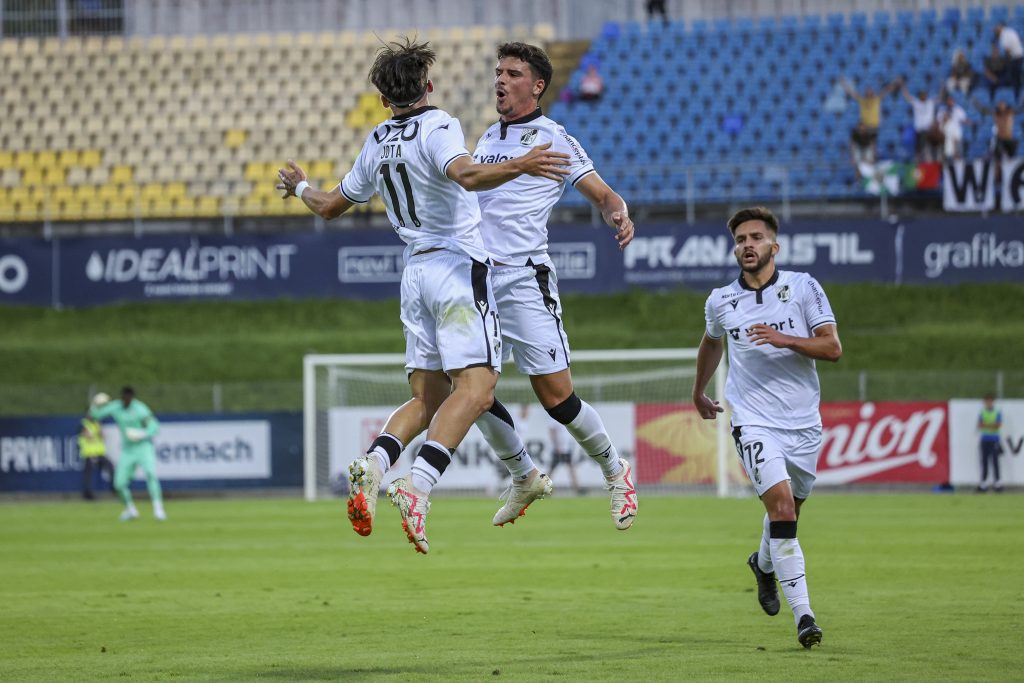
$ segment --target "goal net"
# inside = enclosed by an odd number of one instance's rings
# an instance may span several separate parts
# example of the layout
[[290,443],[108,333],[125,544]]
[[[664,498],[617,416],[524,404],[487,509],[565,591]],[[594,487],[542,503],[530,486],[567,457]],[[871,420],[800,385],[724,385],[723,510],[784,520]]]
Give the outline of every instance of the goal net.
[[[734,495],[747,490],[747,481],[734,453],[726,412],[714,421],[701,420],[690,400],[697,349],[653,349],[649,350],[575,351],[572,355],[572,372],[576,393],[598,410],[619,453],[633,464],[635,484],[643,491],[669,493],[698,492]],[[304,490],[307,500],[348,494],[347,467],[351,460],[364,453],[394,410],[410,398],[402,354],[355,354],[351,355],[307,355],[304,359]],[[603,489],[604,480],[597,464],[582,451],[563,426],[549,417],[534,395],[528,377],[519,374],[512,362],[505,363],[495,394],[509,410],[534,462],[551,476],[557,492],[569,494],[575,490]],[[453,461],[434,490],[493,494],[507,486],[508,472],[474,426],[454,454]],[[406,447],[399,462],[386,476],[385,483],[406,473],[425,435],[421,435]],[[707,392],[724,404],[725,359]]]

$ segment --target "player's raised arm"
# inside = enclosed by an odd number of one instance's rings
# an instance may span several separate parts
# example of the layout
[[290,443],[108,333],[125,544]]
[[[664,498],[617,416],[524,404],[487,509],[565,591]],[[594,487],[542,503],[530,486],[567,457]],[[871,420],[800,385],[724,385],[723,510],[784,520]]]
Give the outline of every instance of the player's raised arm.
[[340,184],[330,191],[325,191],[315,188],[308,183],[306,173],[292,160],[287,161],[289,168],[279,169],[278,176],[280,181],[276,188],[284,191],[283,199],[292,196],[299,197],[310,210],[326,220],[330,220],[339,216],[355,205],[345,197],[341,191]]
[[595,171],[586,175],[576,184],[576,188],[599,210],[605,223],[616,231],[616,238],[620,249],[624,249],[632,240],[634,235],[634,225],[628,214],[628,208],[624,199],[613,190]]
[[480,191],[493,189],[524,174],[546,178],[560,183],[568,173],[569,155],[549,150],[551,143],[535,146],[526,155],[498,163],[475,163],[470,155],[461,156],[450,163],[446,170],[446,176],[468,191]]

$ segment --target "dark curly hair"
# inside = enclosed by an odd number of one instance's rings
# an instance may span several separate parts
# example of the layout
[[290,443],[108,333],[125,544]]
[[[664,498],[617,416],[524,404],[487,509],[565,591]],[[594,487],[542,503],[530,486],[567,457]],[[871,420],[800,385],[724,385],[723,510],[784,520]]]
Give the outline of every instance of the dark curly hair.
[[768,208],[761,206],[742,209],[735,213],[728,221],[727,225],[733,235],[740,224],[748,221],[757,220],[762,221],[773,234],[777,235],[779,230],[779,225],[778,220]]
[[543,96],[551,82],[553,74],[553,67],[547,54],[542,48],[521,42],[509,42],[498,46],[497,55],[498,60],[508,57],[516,58],[528,64],[535,79],[544,80],[544,89],[538,98]]
[[426,91],[430,68],[437,57],[428,42],[415,43],[407,37],[403,37],[398,41],[385,43],[378,51],[369,73],[369,79],[382,95],[397,107],[406,107],[414,104],[422,98]]

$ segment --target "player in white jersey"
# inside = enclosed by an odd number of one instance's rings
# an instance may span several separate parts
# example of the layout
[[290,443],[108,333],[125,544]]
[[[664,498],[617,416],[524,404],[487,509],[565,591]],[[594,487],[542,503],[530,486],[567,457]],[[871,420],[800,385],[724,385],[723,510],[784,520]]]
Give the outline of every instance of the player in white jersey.
[[699,348],[693,394],[694,403],[702,418],[713,419],[724,409],[704,393],[723,355],[723,339],[728,339],[729,357],[726,398],[732,410],[733,435],[740,460],[766,510],[760,548],[747,559],[756,578],[760,605],[770,616],[779,612],[776,572],[797,624],[798,640],[806,649],[821,642],[822,632],[809,605],[804,558],[796,533],[800,507],[812,490],[821,443],[820,390],[814,360],[838,361],[842,354],[835,319],[825,292],[809,274],[777,270],[774,258],[779,251],[777,218],[766,208],[757,207],[740,210],[727,222],[735,243],[735,256],[742,270],[737,280],[712,292],[705,306],[706,330]]
[[539,148],[529,156],[499,164],[475,164],[468,153],[459,121],[427,103],[433,86],[428,73],[435,55],[428,45],[407,41],[381,47],[369,76],[393,116],[372,130],[351,170],[331,192],[309,187],[304,171],[293,163],[279,171],[279,189],[299,197],[309,209],[328,220],[380,193],[395,231],[408,244],[401,286],[401,314],[406,340],[406,363],[412,398],[392,414],[368,452],[350,465],[351,492],[347,512],[357,534],[371,534],[380,482],[408,443],[426,428],[428,437],[415,458],[410,476],[395,481],[387,491],[399,510],[407,536],[419,553],[428,552],[425,524],[428,496],[473,422],[494,403],[493,391],[501,365],[501,337],[485,248],[479,232],[480,217],[476,196],[467,191],[493,188],[526,172],[558,182],[565,173],[566,155]]
[[[522,176],[507,184],[479,194],[484,242],[495,266],[492,281],[502,323],[502,335],[520,371],[529,376],[536,396],[552,418],[564,425],[582,449],[600,465],[611,493],[611,515],[616,528],[623,530],[630,528],[637,514],[637,496],[629,463],[620,458],[598,413],[575,394],[571,376],[568,340],[563,327],[556,272],[547,251],[547,221],[566,184],[539,176],[528,178]],[[482,135],[473,154],[478,163],[495,163],[522,157],[538,147],[550,144],[552,150],[564,151],[570,158],[569,174],[564,178],[600,210],[607,225],[612,228],[621,249],[633,239],[634,227],[623,199],[602,180],[580,144],[559,124],[543,115],[538,103],[551,81],[553,66],[542,48],[522,43],[507,43],[498,47],[494,84],[499,121]],[[510,468],[513,484],[508,501],[493,517],[495,526],[514,521],[550,485],[518,444],[511,418],[491,411],[476,422],[498,455]]]

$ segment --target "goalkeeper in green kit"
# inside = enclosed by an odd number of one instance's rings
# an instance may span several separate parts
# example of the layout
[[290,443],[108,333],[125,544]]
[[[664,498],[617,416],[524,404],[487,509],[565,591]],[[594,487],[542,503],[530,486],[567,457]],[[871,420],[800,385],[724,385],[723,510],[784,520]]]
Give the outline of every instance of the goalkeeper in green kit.
[[110,416],[118,426],[121,433],[121,453],[115,468],[114,487],[124,502],[125,509],[119,518],[124,521],[136,519],[139,515],[131,496],[130,483],[137,467],[142,467],[153,507],[154,517],[158,520],[167,520],[163,509],[161,487],[155,472],[155,452],[152,440],[159,429],[159,423],[148,406],[135,397],[133,387],[127,386],[122,389],[121,401],[112,401],[108,395],[101,392],[94,397],[89,412],[90,416],[99,421]]

